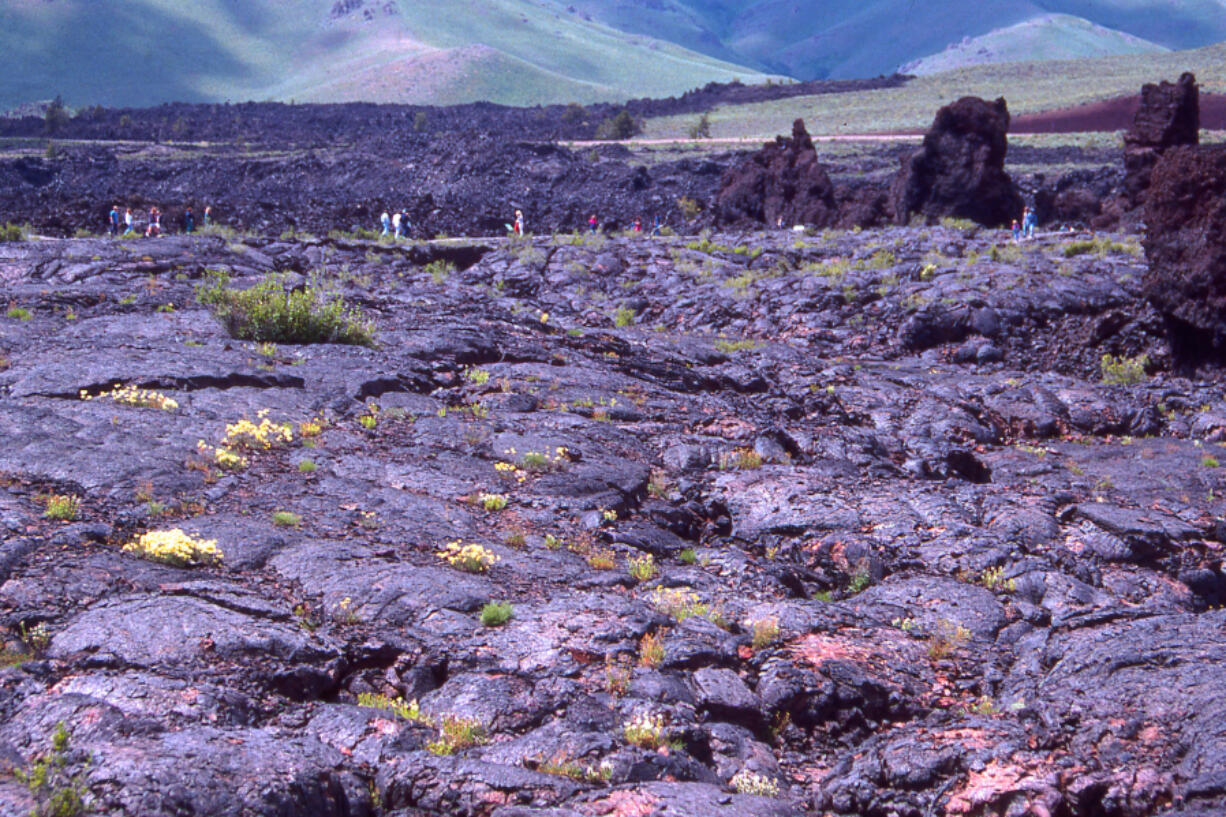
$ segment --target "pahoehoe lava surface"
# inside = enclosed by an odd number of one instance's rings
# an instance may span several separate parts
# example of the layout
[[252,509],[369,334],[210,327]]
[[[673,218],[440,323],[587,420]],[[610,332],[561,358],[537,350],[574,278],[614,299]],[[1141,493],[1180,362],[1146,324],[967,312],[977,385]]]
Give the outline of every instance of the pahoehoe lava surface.
[[[1113,235],[1094,252],[1069,253],[1065,236],[999,246],[990,232],[936,226],[803,235],[715,234],[706,239],[571,237],[394,247],[361,241],[194,237],[0,243],[0,277],[11,312],[0,320],[0,614],[7,638],[0,678],[0,763],[19,771],[52,754],[98,813],[137,815],[348,815],[542,817],[593,815],[1206,815],[1226,809],[1226,628],[1220,442],[1226,439],[1226,398],[1219,383],[1167,375],[1161,320],[1144,298],[1138,239]],[[292,284],[319,269],[376,323],[378,347],[258,345],[228,338],[193,292],[206,269],[226,269],[238,287],[285,269]],[[218,543],[222,565],[179,568],[139,559],[122,548],[144,531],[176,529]],[[293,442],[245,452],[247,468],[225,472],[197,448],[219,444],[227,423],[291,422]],[[1098,361],[1105,354],[1149,357],[1153,374],[1129,385],[1103,384]],[[487,573],[462,572],[437,554],[457,539],[498,557]],[[440,755],[440,726],[448,716],[479,724],[486,741]],[[173,411],[125,404],[104,396],[116,382],[155,390],[178,402]],[[0,776],[0,812],[23,814],[50,794]],[[44,517],[47,494],[80,497],[75,521]],[[479,613],[489,600],[514,606],[505,626],[483,627]],[[627,567],[650,554],[657,571]],[[59,723],[70,741],[52,752]]]

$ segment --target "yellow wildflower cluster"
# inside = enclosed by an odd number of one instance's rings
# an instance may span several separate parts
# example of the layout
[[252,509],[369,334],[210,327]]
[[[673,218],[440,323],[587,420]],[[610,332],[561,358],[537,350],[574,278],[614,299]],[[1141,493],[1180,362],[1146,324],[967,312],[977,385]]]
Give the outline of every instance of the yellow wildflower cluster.
[[703,617],[722,627],[727,623],[720,610],[700,601],[698,594],[688,587],[678,587],[672,588],[658,587],[652,592],[651,604],[660,612],[681,621],[691,617]]
[[292,425],[288,422],[274,423],[267,418],[268,410],[264,409],[257,413],[258,425],[246,418],[226,426],[225,446],[231,448],[237,447],[268,450],[277,445],[290,443],[293,439]]
[[216,540],[197,540],[178,528],[161,531],[151,531],[140,535],[135,540],[124,545],[123,552],[132,553],[146,559],[176,566],[220,564],[222,560],[222,554],[216,545]]
[[[519,458],[519,469],[528,471],[539,472],[563,469],[569,461],[569,450],[562,446],[558,446],[553,452],[528,451]],[[508,448],[503,452],[504,456],[513,457],[517,456],[516,448]]]
[[438,553],[438,556],[446,561],[452,566],[468,572],[479,573],[487,572],[500,558],[483,546],[475,544],[463,544],[460,540],[447,543]]
[[213,447],[200,440],[197,445],[197,450],[205,457],[213,461],[216,465],[224,470],[240,470],[246,467],[248,463],[245,457],[226,447]]
[[326,421],[319,417],[299,423],[299,433],[302,438],[312,438],[320,435],[323,429],[326,425]]
[[507,462],[499,462],[495,464],[495,468],[499,473],[499,475],[509,479],[513,479],[517,482],[522,483],[527,480],[528,474],[524,471]]
[[[96,396],[103,398],[109,397],[112,401],[132,406],[146,408],[154,408],[169,411],[176,410],[180,405],[173,399],[156,391],[140,389],[130,385],[115,384],[110,392],[104,392]],[[86,390],[82,389],[79,393],[80,398],[87,401],[95,398]]]

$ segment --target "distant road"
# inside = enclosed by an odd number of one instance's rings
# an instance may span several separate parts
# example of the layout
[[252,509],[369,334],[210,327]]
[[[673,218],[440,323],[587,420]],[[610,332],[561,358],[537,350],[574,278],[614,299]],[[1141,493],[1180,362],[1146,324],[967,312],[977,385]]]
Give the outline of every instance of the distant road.
[[[683,146],[760,144],[773,141],[774,137],[726,137],[701,139],[677,138],[615,140],[593,140],[561,142],[564,146],[581,148],[612,144],[618,144],[629,146],[679,145]],[[867,134],[811,135],[813,142],[919,142],[923,139],[923,134]]]

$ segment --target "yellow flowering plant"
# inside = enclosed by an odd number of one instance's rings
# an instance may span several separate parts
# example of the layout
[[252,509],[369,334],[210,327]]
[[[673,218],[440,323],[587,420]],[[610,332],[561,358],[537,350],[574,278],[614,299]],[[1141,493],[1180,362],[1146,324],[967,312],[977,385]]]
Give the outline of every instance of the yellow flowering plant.
[[123,551],[149,560],[180,567],[199,565],[216,565],[221,563],[223,556],[215,540],[195,539],[178,528],[167,530],[146,532],[124,546]]

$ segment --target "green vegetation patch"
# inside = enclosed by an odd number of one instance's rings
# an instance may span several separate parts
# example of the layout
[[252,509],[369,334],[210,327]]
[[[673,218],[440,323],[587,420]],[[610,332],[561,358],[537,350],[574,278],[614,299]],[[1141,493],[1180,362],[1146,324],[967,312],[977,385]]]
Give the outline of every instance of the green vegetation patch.
[[374,346],[374,325],[357,310],[347,305],[340,296],[320,286],[310,285],[297,289],[289,288],[281,275],[269,275],[250,289],[236,289],[229,286],[229,275],[212,271],[197,291],[198,300],[209,307],[231,337],[244,340],[301,344],[330,343]]

